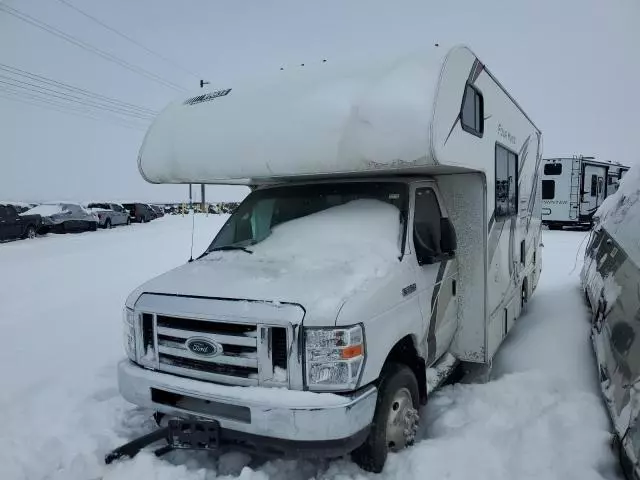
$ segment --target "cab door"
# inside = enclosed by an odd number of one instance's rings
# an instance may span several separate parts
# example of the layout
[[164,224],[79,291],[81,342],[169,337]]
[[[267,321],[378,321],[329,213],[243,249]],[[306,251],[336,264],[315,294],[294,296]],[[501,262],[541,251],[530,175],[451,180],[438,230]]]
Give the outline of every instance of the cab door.
[[583,190],[581,206],[581,215],[585,215],[592,216],[605,199],[606,195],[606,186],[605,181],[607,174],[607,168],[603,166],[585,164],[583,171]]
[[22,219],[12,205],[0,205],[0,237],[4,239],[10,239],[19,238],[22,234]]
[[427,364],[430,365],[448,350],[457,328],[457,299],[456,295],[457,277],[457,267],[455,256],[443,250],[443,217],[448,222],[433,183],[416,183],[412,187],[413,221],[411,236],[412,250],[415,254],[416,279],[424,325],[423,346],[428,353]]

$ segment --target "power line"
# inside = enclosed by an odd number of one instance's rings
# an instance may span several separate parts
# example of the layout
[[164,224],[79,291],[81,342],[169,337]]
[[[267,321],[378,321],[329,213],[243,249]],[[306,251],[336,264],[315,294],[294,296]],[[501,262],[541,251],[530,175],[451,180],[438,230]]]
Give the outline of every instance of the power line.
[[56,102],[51,102],[34,95],[29,95],[7,89],[0,87],[0,97],[8,100],[22,103],[57,112],[79,117],[86,118],[101,122],[106,122],[130,129],[142,131],[147,130],[144,126],[127,122],[122,119],[113,117],[101,117],[96,115],[92,112],[80,109],[72,108],[63,105]]
[[40,29],[45,31],[85,50],[95,54],[111,62],[163,85],[170,88],[185,92],[187,90],[179,85],[141,68],[105,51],[91,45],[50,25],[5,4],[0,2],[0,10]]
[[4,86],[0,86],[0,91],[21,99],[26,99],[29,103],[40,106],[46,105],[55,107],[56,111],[64,113],[80,113],[86,116],[90,116],[95,119],[102,120],[106,120],[120,124],[124,124],[130,126],[140,129],[146,129],[148,126],[137,121],[144,122],[143,120],[133,119],[128,119],[106,112],[95,111],[83,106],[73,105],[67,104],[54,99],[39,96],[39,95],[18,90],[12,87]]
[[14,79],[10,77],[0,74],[0,84],[9,85],[17,88],[35,92],[43,95],[50,96],[70,102],[92,107],[97,109],[106,110],[116,113],[137,118],[151,120],[155,116],[148,114],[133,111],[112,105],[105,104],[86,99],[79,98],[67,93],[62,92],[35,84]]
[[110,26],[94,16],[82,10],[66,0],[57,0],[61,3],[103,27],[108,30],[123,38],[154,56],[192,76],[200,79],[199,75],[172,60],[161,54],[149,48],[127,35],[123,33],[115,28]]
[[26,78],[37,82],[84,96],[96,98],[125,107],[145,113],[156,115],[159,113],[158,111],[119,100],[78,87],[58,81],[43,76],[1,63],[0,64],[0,70],[15,76]]

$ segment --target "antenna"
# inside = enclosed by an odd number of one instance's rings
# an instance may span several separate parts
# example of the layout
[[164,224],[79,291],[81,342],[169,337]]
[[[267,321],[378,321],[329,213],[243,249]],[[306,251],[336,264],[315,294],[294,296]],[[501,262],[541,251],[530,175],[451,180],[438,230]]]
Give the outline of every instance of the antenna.
[[189,184],[189,202],[191,211],[192,219],[191,245],[190,250],[190,256],[188,261],[189,263],[193,262],[193,253],[194,241],[195,219],[195,213],[193,208],[192,193],[192,184]]

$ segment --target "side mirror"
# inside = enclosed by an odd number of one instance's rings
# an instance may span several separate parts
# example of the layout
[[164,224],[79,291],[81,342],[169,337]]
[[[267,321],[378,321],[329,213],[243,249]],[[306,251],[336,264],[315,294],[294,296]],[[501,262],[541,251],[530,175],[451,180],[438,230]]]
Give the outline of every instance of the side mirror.
[[456,233],[451,221],[448,217],[446,218],[441,218],[440,221],[441,236],[440,245],[441,251],[446,255],[454,255],[457,249],[457,238]]

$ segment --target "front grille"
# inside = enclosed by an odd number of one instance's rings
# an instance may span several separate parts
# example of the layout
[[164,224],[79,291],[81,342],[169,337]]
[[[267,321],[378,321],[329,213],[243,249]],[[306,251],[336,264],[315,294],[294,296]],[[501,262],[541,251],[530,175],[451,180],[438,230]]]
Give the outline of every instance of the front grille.
[[[273,384],[287,385],[288,379],[287,351],[288,335],[286,327],[275,327],[244,323],[234,323],[217,320],[207,320],[142,313],[142,342],[144,346],[142,364],[151,367],[149,360],[155,356],[155,366],[158,370],[190,378],[205,380],[220,384],[250,386]],[[221,351],[208,356],[196,353],[187,347],[187,341],[201,340],[221,347]],[[155,347],[156,351],[149,354],[150,347]]]
[[283,369],[286,369],[287,363],[287,343],[286,328],[273,328],[271,340],[272,344],[271,346],[273,366]]

